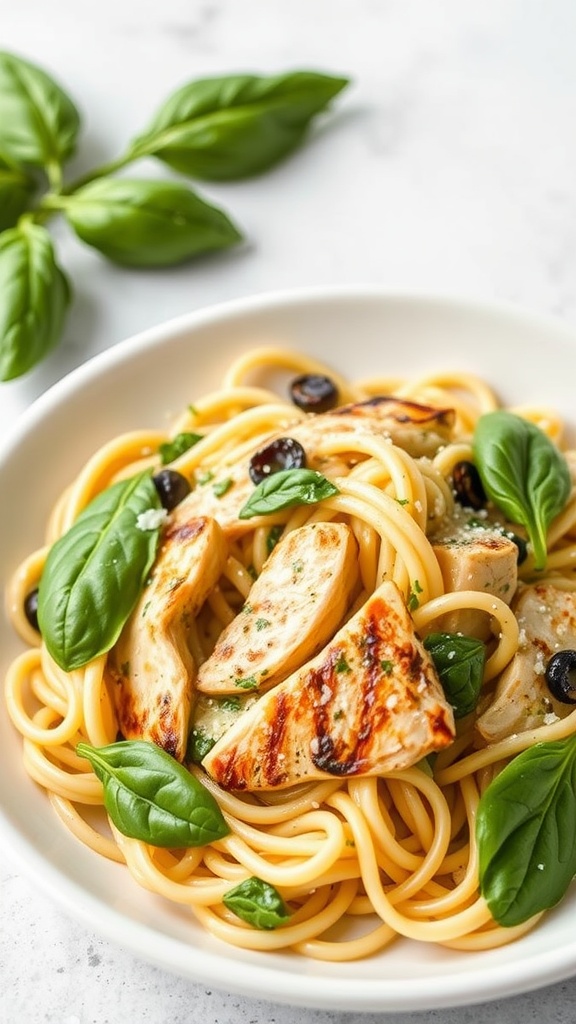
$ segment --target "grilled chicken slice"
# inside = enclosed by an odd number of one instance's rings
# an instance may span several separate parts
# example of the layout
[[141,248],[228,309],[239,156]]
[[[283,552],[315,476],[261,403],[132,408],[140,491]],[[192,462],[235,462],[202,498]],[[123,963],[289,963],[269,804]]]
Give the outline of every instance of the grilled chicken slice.
[[[443,531],[432,538],[432,546],[438,562],[446,591],[455,592],[470,590],[491,594],[510,604],[516,591],[518,579],[517,569],[518,557],[518,548],[501,526],[485,525],[470,525],[470,512],[457,512],[455,517]],[[439,627],[448,632],[458,632],[484,640],[490,637],[489,617],[483,612],[471,609],[451,613],[440,620]]]
[[520,629],[519,649],[513,659],[500,675],[492,702],[477,720],[476,727],[485,741],[494,742],[516,733],[536,728],[564,717],[573,710],[573,706],[562,703],[553,698],[546,683],[545,672],[549,659],[560,650],[576,649],[576,595],[546,584],[525,587],[520,593],[514,609]]
[[198,671],[197,690],[216,695],[269,689],[319,651],[340,626],[358,580],[357,545],[349,527],[342,523],[319,523],[304,526],[291,532],[276,546],[251,589],[243,609],[222,633],[211,655]]
[[[329,434],[350,434],[350,453],[355,452],[355,436],[369,435],[384,438],[403,448],[415,457],[432,455],[449,440],[454,420],[453,410],[435,408],[390,397],[381,397],[343,407],[332,412],[310,416],[279,433],[273,433],[257,447],[264,447],[277,437],[289,435],[302,445],[306,453],[308,468],[317,470],[329,475],[331,460],[320,454],[322,442]],[[230,538],[236,538],[253,528],[254,520],[238,520],[238,513],[253,492],[254,486],[249,476],[249,455],[242,464],[225,464],[216,470],[208,483],[198,485],[173,512],[175,520],[185,520],[192,515],[207,515],[216,518]]]
[[116,682],[115,698],[120,730],[126,739],[144,739],[154,742],[179,760],[183,760],[186,747],[189,719],[196,669],[187,646],[186,636],[190,622],[197,614],[221,574],[227,558],[227,545],[219,525],[212,519],[201,517],[176,525],[169,523],[149,583],[121,634],[112,655],[111,673]]
[[358,613],[345,624],[324,650],[315,658],[262,697],[222,736],[201,763],[209,774],[226,789],[256,791],[288,787],[305,781],[352,776],[378,775],[410,766],[432,751],[439,750],[451,743],[455,735],[452,708],[445,699],[430,657],[416,635],[402,595],[394,583],[387,581],[372,595]]

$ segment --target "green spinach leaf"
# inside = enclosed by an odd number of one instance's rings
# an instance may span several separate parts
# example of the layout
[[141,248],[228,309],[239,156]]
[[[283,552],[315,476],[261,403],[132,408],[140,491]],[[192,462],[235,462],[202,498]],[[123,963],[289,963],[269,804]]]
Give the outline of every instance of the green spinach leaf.
[[510,521],[525,525],[532,546],[535,568],[541,571],[545,566],[547,557],[546,534],[551,522],[564,508],[571,490],[571,480],[566,460],[553,443],[537,426],[510,412],[500,410],[480,416],[474,433],[473,446],[477,466],[486,494],[505,514]]
[[29,221],[22,221],[18,227],[5,230],[0,235],[0,354],[0,380],[8,381],[27,372],[51,350],[59,338],[71,294],[68,280],[56,261],[50,236],[44,228]]
[[272,930],[286,922],[291,917],[284,901],[274,886],[256,877],[250,877],[229,891],[222,899],[225,906],[243,920],[261,930]]
[[309,71],[300,71],[267,77],[244,74],[201,79],[183,86],[164,103],[143,135],[133,141],[132,152],[134,156],[154,155],[176,170],[196,178],[218,181],[237,179],[262,172],[283,158],[300,144],[309,124],[348,83],[348,79]]
[[339,493],[338,488],[319,472],[306,469],[292,469],[275,472],[258,484],[251,496],[239,512],[239,519],[247,519],[259,515],[267,515],[289,507],[305,504],[313,504]]
[[66,671],[81,667],[113,646],[139,597],[155,557],[160,529],[139,529],[138,516],[152,509],[160,509],[160,500],[149,471],[119,482],[102,492],[82,511],[73,525],[50,549],[39,586],[38,615],[41,634],[52,657]]
[[461,718],[471,713],[476,707],[482,686],[486,649],[484,643],[476,638],[453,633],[429,633],[424,640],[424,647],[430,652],[446,697],[454,709],[455,718]]
[[242,236],[223,212],[204,201],[188,188],[175,182],[121,178],[103,178],[86,185],[72,195],[61,200],[66,217],[80,239],[98,250],[110,260],[122,265],[137,267],[150,267],[172,265],[206,252],[225,248],[238,243]]
[[552,907],[563,897],[576,872],[576,737],[572,736],[565,740],[539,743],[520,754],[492,781],[481,798],[477,813],[476,832],[479,849],[480,889],[496,921],[505,927],[520,924],[535,914]]
[[183,847],[202,846],[225,836],[229,830],[218,804],[206,788],[184,767],[162,749],[149,741],[120,741],[97,749],[83,742],[77,745],[77,753],[88,760],[103,785],[105,806],[113,822],[122,834],[159,847]]
[[79,113],[71,99],[50,76],[38,67],[10,53],[0,51],[0,151],[20,164],[30,165],[45,169],[51,175],[74,152],[80,125]]

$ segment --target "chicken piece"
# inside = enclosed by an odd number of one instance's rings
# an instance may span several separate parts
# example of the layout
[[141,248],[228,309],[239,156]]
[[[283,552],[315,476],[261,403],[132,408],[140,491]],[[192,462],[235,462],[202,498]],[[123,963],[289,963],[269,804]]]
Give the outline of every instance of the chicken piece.
[[452,707],[446,702],[431,659],[417,636],[402,596],[395,584],[387,580],[379,588],[318,656],[260,698],[220,739],[201,762],[210,776],[226,789],[255,791],[282,788],[313,780],[354,776],[379,775],[412,765],[432,751],[439,750],[451,743],[455,735]]
[[358,579],[357,545],[350,529],[344,524],[318,522],[292,531],[276,546],[251,589],[243,609],[223,631],[212,654],[200,667],[196,684],[198,690],[213,694],[237,693],[243,690],[268,690],[320,650],[341,624]]
[[123,630],[112,654],[111,673],[116,683],[115,700],[120,730],[126,739],[145,739],[155,743],[179,760],[184,760],[196,668],[187,645],[187,630],[220,576],[227,558],[227,546],[222,532],[215,520],[201,516],[177,525],[169,522],[152,572],[151,579]]
[[[310,416],[279,432],[272,433],[268,439],[259,443],[258,448],[264,447],[277,437],[288,436],[298,441],[305,450],[308,468],[329,474],[331,459],[319,454],[323,439],[331,433],[350,434],[350,452],[355,452],[355,437],[368,435],[386,439],[403,448],[415,457],[432,455],[450,439],[454,418],[453,409],[438,409],[389,397],[380,397],[346,406],[331,412]],[[249,456],[240,464],[224,464],[216,470],[208,483],[198,485],[175,510],[174,517],[184,521],[192,515],[207,515],[216,518],[229,537],[234,539],[253,529],[254,520],[239,520],[238,513],[253,492],[254,485],[249,476]]]
[[[470,590],[491,594],[510,604],[516,591],[518,578],[518,548],[501,526],[470,525],[470,512],[457,512],[455,517],[443,531],[432,538],[432,547],[438,561],[446,592],[456,592]],[[472,609],[458,611],[442,617],[438,627],[447,632],[459,632],[485,641],[491,636],[489,618],[484,612]]]
[[549,691],[545,676],[546,665],[550,658],[560,650],[576,649],[576,595],[543,583],[535,586],[527,586],[521,591],[514,608],[520,630],[519,648],[515,656],[499,677],[492,701],[478,718],[476,728],[485,741],[494,742],[514,734],[539,727],[569,714],[574,708],[555,699]]

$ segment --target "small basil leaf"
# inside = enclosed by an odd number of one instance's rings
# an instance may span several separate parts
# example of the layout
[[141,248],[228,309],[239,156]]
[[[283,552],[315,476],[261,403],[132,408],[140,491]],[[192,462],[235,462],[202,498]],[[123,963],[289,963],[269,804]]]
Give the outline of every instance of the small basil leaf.
[[313,504],[339,493],[339,489],[319,472],[306,469],[291,469],[277,472],[264,479],[255,489],[252,495],[239,512],[239,519],[247,519],[259,515],[266,515],[293,506],[305,504]]
[[153,743],[135,740],[118,742],[97,749],[83,742],[76,746],[77,753],[88,760],[104,788],[104,802],[111,819],[122,834],[159,847],[183,847],[202,846],[228,835],[229,829],[215,799],[203,785],[170,755]]
[[138,527],[138,517],[152,509],[160,509],[160,499],[149,472],[115,484],[102,492],[86,506],[72,526],[50,549],[39,586],[38,615],[41,634],[53,659],[66,671],[81,667],[113,646],[139,597],[155,557],[160,528],[144,529]]
[[171,441],[160,444],[159,449],[162,465],[167,465],[176,459],[187,451],[201,440],[204,435],[190,432],[181,432],[174,437]]
[[13,227],[17,222],[21,214],[27,209],[36,187],[34,181],[16,166],[12,164],[0,154],[0,231]]
[[0,234],[0,294],[2,298],[0,305],[0,380],[7,381],[26,373],[46,355],[59,339],[71,293],[67,278],[56,261],[50,236],[44,228],[27,221]]
[[571,491],[571,480],[566,460],[550,439],[537,426],[510,412],[500,410],[480,416],[474,432],[473,446],[477,467],[485,490],[491,501],[501,509],[510,521],[525,525],[532,546],[535,568],[544,569],[547,557],[546,532],[551,522],[564,508]]
[[535,914],[554,906],[564,895],[576,872],[576,738],[572,736],[565,740],[537,744],[516,757],[492,782],[481,797],[477,812],[476,833],[479,849],[480,888],[494,918],[500,925],[513,926],[527,920]]
[[259,929],[264,930],[272,930],[286,922],[290,916],[288,909],[278,891],[270,884],[256,877],[250,877],[226,893],[223,899],[224,905],[241,919]]
[[456,719],[461,718],[471,713],[476,707],[482,686],[486,649],[484,643],[473,637],[450,633],[430,633],[424,640],[424,645],[431,655],[446,697],[453,707]]
[[70,98],[51,77],[38,67],[10,53],[0,52],[0,151],[19,163],[49,169],[55,165],[60,166],[74,151],[80,124],[78,111]]
[[81,240],[97,249],[110,260],[122,265],[138,267],[148,267],[172,265],[209,251],[225,248],[239,242],[241,235],[223,212],[205,202],[186,187],[172,181],[102,178],[85,185],[72,195],[61,200],[66,217]]
[[131,149],[137,156],[154,155],[179,172],[198,178],[210,180],[232,180],[262,172],[280,160],[299,145],[312,118],[326,108],[329,103],[348,83],[348,79],[307,71],[301,71],[268,77],[244,74],[202,79],[183,86],[165,102],[144,134],[135,140]]

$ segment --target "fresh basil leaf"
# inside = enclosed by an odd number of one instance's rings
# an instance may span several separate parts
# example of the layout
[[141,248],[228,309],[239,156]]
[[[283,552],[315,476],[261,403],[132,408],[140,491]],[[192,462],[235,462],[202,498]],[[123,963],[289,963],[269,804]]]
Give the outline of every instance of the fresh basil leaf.
[[251,496],[239,512],[239,519],[247,519],[259,515],[267,515],[289,507],[305,504],[313,504],[339,493],[339,489],[319,472],[307,469],[293,469],[273,473],[258,484]]
[[122,834],[159,847],[183,847],[202,846],[228,835],[229,830],[218,804],[208,790],[176,760],[155,744],[139,740],[118,742],[97,749],[85,743],[79,743],[76,748],[77,753],[88,760],[104,788],[104,802],[111,819]]
[[283,158],[300,144],[310,123],[348,83],[347,79],[309,71],[301,71],[267,77],[244,74],[202,79],[187,84],[171,95],[158,112],[145,133],[133,142],[132,151],[135,156],[154,155],[176,170],[196,178],[218,181],[237,179],[262,172]]
[[0,231],[13,227],[17,222],[22,213],[27,209],[36,187],[34,181],[20,169],[0,154]]
[[520,754],[497,776],[482,795],[477,811],[476,832],[479,850],[480,888],[494,918],[501,925],[514,926],[555,905],[564,895],[576,872],[576,736],[564,740],[539,743]]
[[261,930],[272,930],[289,920],[290,914],[283,899],[275,888],[270,884],[256,877],[250,877],[226,893],[223,897],[223,904],[244,921]]
[[547,557],[546,534],[551,522],[564,508],[571,491],[571,480],[566,460],[553,443],[537,426],[510,412],[500,410],[480,416],[474,432],[473,447],[477,467],[485,490],[490,500],[502,510],[509,520],[525,526],[532,546],[535,568],[539,570],[545,567]]
[[149,473],[145,472],[126,480],[118,482],[102,492],[88,504],[71,527],[50,549],[39,586],[38,615],[40,630],[48,651],[60,667],[67,671],[81,667],[113,646],[139,597],[155,557],[160,529],[140,529],[137,524],[140,514],[161,507],[158,493]]
[[225,248],[238,243],[242,236],[223,212],[202,200],[188,188],[171,181],[119,178],[101,178],[86,185],[61,201],[66,217],[80,239],[100,252],[110,260],[122,265],[137,267],[148,267],[172,265],[209,251]]
[[201,440],[204,435],[190,432],[181,432],[174,437],[171,441],[160,444],[159,449],[162,465],[166,465],[172,462],[191,448]]
[[461,718],[471,713],[476,707],[482,687],[486,649],[483,642],[473,637],[450,633],[429,633],[424,640],[424,646],[431,655],[446,697],[454,709],[455,718]]
[[0,151],[19,163],[43,168],[49,170],[55,166],[59,167],[74,151],[80,125],[79,113],[71,99],[49,75],[35,65],[7,52],[0,52]]
[[0,305],[0,379],[6,382],[27,372],[46,355],[59,339],[71,293],[67,278],[57,263],[50,237],[46,229],[25,220],[16,228],[9,229],[0,233],[0,294],[2,298]]

